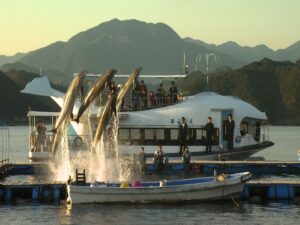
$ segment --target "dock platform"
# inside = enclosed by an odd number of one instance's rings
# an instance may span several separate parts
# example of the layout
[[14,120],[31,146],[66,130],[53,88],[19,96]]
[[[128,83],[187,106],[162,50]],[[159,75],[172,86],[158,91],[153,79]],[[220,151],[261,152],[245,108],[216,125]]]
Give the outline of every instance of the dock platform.
[[[209,161],[195,160],[191,160],[189,171],[198,173],[199,172],[206,175],[213,175],[215,169],[219,173],[233,173],[244,172],[248,171],[255,175],[276,174],[288,173],[289,174],[300,174],[300,161]],[[185,166],[181,160],[171,160],[165,165],[164,172],[184,172]],[[152,161],[148,161],[146,166],[147,172],[152,173],[156,171],[155,166]]]
[[[213,175],[216,170],[218,174],[223,173],[234,173],[248,171],[253,173],[253,179],[246,184],[240,197],[245,201],[251,201],[254,199],[259,199],[259,201],[288,200],[294,201],[300,197],[300,162],[296,161],[210,161],[204,161],[192,160],[189,173],[194,175],[201,174],[201,176],[208,176]],[[67,196],[67,188],[65,183],[48,183],[26,184],[6,184],[0,181],[0,202],[5,202],[17,199],[28,199],[36,202],[59,203],[66,200]],[[47,164],[43,163],[27,163],[23,164],[17,164],[11,165],[9,173],[6,174],[10,176],[19,175],[36,175],[42,171],[47,169]],[[170,173],[175,174],[184,172],[184,165],[181,160],[170,160],[165,166],[163,173]],[[148,161],[146,166],[147,174],[151,174],[156,173],[155,166],[153,163]]]

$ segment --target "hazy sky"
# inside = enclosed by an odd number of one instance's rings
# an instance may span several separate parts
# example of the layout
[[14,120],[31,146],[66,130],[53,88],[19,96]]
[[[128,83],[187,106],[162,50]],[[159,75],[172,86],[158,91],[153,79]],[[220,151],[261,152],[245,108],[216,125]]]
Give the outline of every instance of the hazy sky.
[[17,52],[27,52],[47,45],[56,41],[66,41],[74,35],[113,18],[123,19],[135,19],[153,23],[162,22],[168,24],[182,37],[190,37],[210,43],[220,44],[230,40],[234,41],[242,45],[254,46],[263,43],[274,49],[287,47],[300,39],[300,0],[294,0],[0,0],[0,26],[1,30],[0,41],[0,54],[11,55]]

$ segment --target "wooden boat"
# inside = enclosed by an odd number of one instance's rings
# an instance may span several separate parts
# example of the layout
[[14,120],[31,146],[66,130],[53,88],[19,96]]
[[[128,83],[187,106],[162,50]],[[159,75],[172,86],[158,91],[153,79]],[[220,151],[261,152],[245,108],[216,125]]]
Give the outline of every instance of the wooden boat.
[[243,189],[245,182],[251,179],[251,173],[247,172],[232,174],[215,177],[207,177],[187,179],[151,182],[133,182],[126,187],[126,184],[122,183],[101,183],[78,185],[73,184],[69,185],[70,191],[70,196],[73,204],[86,203],[174,203],[194,201],[209,201],[226,199],[235,196],[239,196]]

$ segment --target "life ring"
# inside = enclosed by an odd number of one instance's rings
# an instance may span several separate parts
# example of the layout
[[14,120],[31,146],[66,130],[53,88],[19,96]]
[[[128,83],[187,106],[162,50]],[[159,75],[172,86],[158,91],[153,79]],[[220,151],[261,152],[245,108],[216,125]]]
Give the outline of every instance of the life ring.
[[235,142],[238,143],[242,142],[241,141],[241,136],[236,136]]
[[79,136],[77,136],[74,140],[73,142],[74,146],[79,147],[81,147],[83,144],[83,139]]

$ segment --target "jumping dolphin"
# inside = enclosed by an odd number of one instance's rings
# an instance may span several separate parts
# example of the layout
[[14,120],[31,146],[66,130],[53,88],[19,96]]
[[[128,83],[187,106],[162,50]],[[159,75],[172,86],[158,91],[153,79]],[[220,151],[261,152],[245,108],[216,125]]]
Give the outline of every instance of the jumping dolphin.
[[106,126],[108,121],[109,121],[112,114],[116,112],[115,108],[116,106],[117,93],[115,92],[114,92],[110,94],[108,99],[106,103],[98,123],[95,135],[94,137],[91,151],[94,152],[97,144],[101,138],[101,137]]
[[128,79],[122,86],[118,93],[116,104],[117,111],[118,111],[127,93],[132,87],[138,76],[142,68],[143,67],[138,67],[132,72]]
[[110,82],[117,71],[115,69],[111,69],[101,76],[98,80],[90,90],[84,99],[83,102],[78,111],[76,119],[73,120],[76,121],[78,123],[80,118],[84,112],[88,107],[95,99],[101,92],[104,88],[106,84]]
[[63,129],[69,121],[70,117],[72,117],[72,113],[76,98],[78,95],[81,88],[83,84],[83,81],[87,73],[88,72],[82,71],[74,77],[69,86],[67,90],[62,108],[58,118],[52,131],[54,132],[54,139],[52,145],[52,155],[55,156],[57,146],[63,133]]

